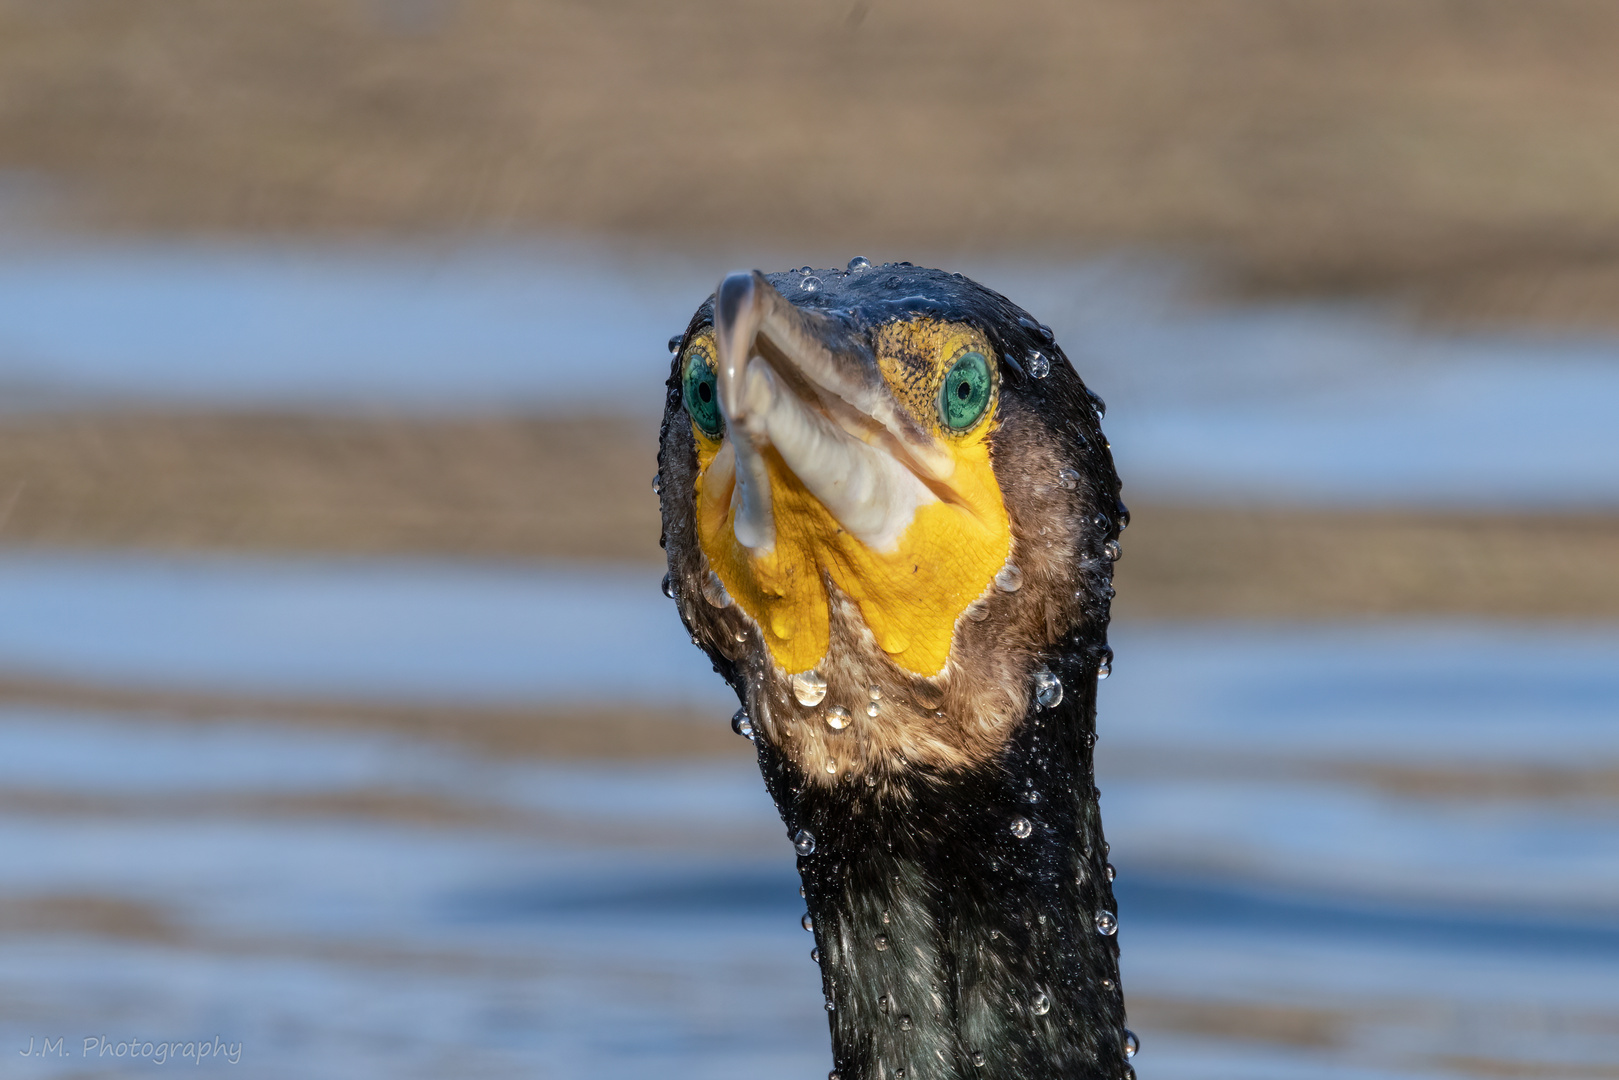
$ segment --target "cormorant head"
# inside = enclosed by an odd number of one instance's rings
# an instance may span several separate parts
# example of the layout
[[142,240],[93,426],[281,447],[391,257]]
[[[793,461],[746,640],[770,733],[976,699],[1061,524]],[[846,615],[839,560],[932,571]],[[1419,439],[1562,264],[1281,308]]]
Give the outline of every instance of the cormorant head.
[[1005,298],[957,274],[899,264],[872,266],[857,258],[847,270],[732,273],[694,316],[675,350],[660,451],[661,500],[671,583],[687,627],[742,696],[754,731],[819,785],[863,780],[875,787],[909,764],[956,770],[985,762],[1002,748],[1038,693],[1051,651],[1081,652],[1103,665],[1114,541],[1123,511],[1111,458],[1098,424],[1102,402],[1088,391],[1046,328]]

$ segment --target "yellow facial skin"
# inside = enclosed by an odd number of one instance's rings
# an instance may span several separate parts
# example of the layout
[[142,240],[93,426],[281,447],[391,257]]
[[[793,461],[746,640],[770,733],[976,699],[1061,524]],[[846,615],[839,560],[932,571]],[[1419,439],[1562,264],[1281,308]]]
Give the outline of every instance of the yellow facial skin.
[[[736,542],[731,502],[735,476],[725,467],[709,472],[722,451],[725,436],[711,438],[693,424],[700,468],[696,488],[699,540],[710,564],[736,603],[757,623],[776,663],[788,674],[816,668],[826,655],[831,637],[828,580],[855,603],[879,646],[899,668],[921,677],[939,674],[946,667],[956,622],[970,602],[980,596],[1011,553],[1010,524],[990,459],[988,440],[996,425],[999,379],[994,353],[983,335],[966,325],[923,320],[883,326],[874,342],[879,365],[894,397],[947,446],[955,462],[954,474],[942,484],[929,484],[941,501],[922,505],[892,551],[874,551],[845,531],[772,450],[766,450],[776,531],[775,546],[762,556]],[[938,417],[938,398],[945,375],[960,356],[976,350],[990,361],[993,391],[982,417],[966,431],[949,431]],[[689,349],[714,357],[712,336],[700,335]]]

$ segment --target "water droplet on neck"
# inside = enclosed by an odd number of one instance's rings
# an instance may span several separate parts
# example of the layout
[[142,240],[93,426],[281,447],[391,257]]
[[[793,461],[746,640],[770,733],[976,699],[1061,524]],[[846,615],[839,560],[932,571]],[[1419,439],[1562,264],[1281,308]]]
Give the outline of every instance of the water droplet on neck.
[[1124,1035],[1124,1041],[1123,1045],[1126,1058],[1133,1058],[1139,1051],[1140,1044],[1139,1039],[1133,1031],[1125,1028]]
[[826,1011],[831,1012],[835,1011],[835,1003],[831,998],[827,998],[825,1002],[825,1007]]
[[684,335],[682,334],[677,334],[670,337],[667,342],[667,349],[671,354],[677,351]]
[[848,271],[852,273],[861,272],[870,269],[872,265],[868,259],[862,256],[856,256],[849,261],[847,265]]
[[1114,658],[1113,651],[1109,648],[1105,648],[1099,657],[1098,666],[1098,678],[1099,680],[1108,678],[1111,674],[1112,664]]
[[851,724],[851,717],[849,710],[841,706],[833,706],[826,710],[825,721],[828,727],[835,731],[841,731]]
[[1091,527],[1099,532],[1106,533],[1111,525],[1109,518],[1101,512],[1097,512],[1091,516],[1090,521]]
[[810,914],[806,911],[801,919],[801,924],[804,930],[809,932],[813,932],[814,926],[813,920]]
[[971,1062],[976,1067],[983,1067],[988,1059],[982,1050],[974,1050],[971,1054]]
[[1025,795],[1025,800],[1031,804],[1039,803],[1040,798],[1040,794],[1038,790],[1029,790]]
[[800,704],[809,707],[820,704],[825,698],[827,691],[827,681],[818,670],[813,669],[792,675],[791,684],[794,696]]
[[1019,816],[1012,821],[1010,825],[1010,830],[1014,836],[1020,839],[1027,838],[1033,833],[1032,824],[1027,818]]
[[800,856],[808,856],[814,852],[816,845],[816,839],[812,832],[806,829],[799,829],[793,837],[794,848]]
[[1103,553],[1109,561],[1118,561],[1122,555],[1122,549],[1117,540],[1110,539],[1104,544]]
[[868,686],[868,697],[872,702],[880,701],[883,695],[880,687],[874,685]]
[[1113,864],[1109,863],[1105,866],[1107,879],[1110,883],[1114,881],[1116,877],[1116,870]]
[[1051,1002],[1049,997],[1043,992],[1036,992],[1031,999],[1031,1010],[1036,1015],[1045,1015],[1051,1010]]
[[1015,564],[1007,563],[994,576],[994,584],[1001,590],[1009,593],[1018,591],[1023,583],[1023,573]]
[[1096,913],[1095,924],[1098,932],[1105,936],[1113,936],[1116,932],[1118,927],[1117,916],[1112,912],[1104,910]]
[[971,621],[980,622],[984,621],[988,618],[989,610],[987,603],[980,598],[969,604],[965,610],[965,614]]
[[1032,678],[1035,700],[1040,709],[1048,709],[1057,706],[1063,699],[1063,689],[1060,679],[1045,666],[1035,671]]
[[663,578],[661,584],[661,590],[666,597],[670,599],[675,599],[676,595],[672,575],[666,574]]
[[866,710],[868,717],[875,718],[880,714],[880,706],[879,702],[874,700],[868,703]]
[[1065,467],[1058,471],[1058,483],[1065,490],[1075,490],[1079,487],[1080,475],[1076,469]]
[[651,484],[653,493],[657,495],[661,494],[661,473],[655,473]]
[[832,759],[828,759],[825,766],[826,772],[830,775],[835,775],[837,771],[837,765],[836,761]]
[[889,1009],[890,1000],[887,994],[879,996],[878,1003],[880,1011],[885,1012],[886,1013]]
[[705,600],[713,607],[723,609],[731,606],[732,600],[723,583],[715,572],[709,571],[703,581],[701,590]]
[[820,958],[818,948],[812,948],[812,949],[809,955],[812,962],[819,964]]
[[799,286],[801,290],[808,292],[815,292],[820,290],[822,286],[822,281],[817,277],[811,275],[803,277]]
[[909,1014],[903,1014],[899,1020],[899,1026],[901,1030],[906,1031],[912,1030],[914,1024]]
[[751,741],[755,741],[755,733],[749,716],[745,709],[738,709],[732,717],[731,724],[733,731]]
[[869,787],[875,787],[877,783],[877,779],[875,773],[868,773],[865,777],[865,784]]
[[1032,377],[1038,379],[1043,379],[1049,375],[1050,369],[1050,362],[1044,354],[1038,351],[1031,351],[1025,361],[1025,367]]
[[889,945],[889,941],[886,934],[878,934],[874,940],[874,944],[877,951],[886,951]]

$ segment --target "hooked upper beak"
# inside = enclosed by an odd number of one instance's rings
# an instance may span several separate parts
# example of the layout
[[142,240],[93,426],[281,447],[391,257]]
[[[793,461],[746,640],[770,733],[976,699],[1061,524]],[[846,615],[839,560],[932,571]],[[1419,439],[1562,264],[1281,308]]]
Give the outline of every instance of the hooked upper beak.
[[759,271],[730,273],[718,286],[715,305],[718,403],[730,435],[711,468],[734,469],[735,536],[744,547],[763,553],[774,547],[776,525],[766,451],[774,450],[783,464],[846,530],[876,551],[894,548],[920,505],[938,500],[954,470],[954,457],[897,402],[866,343],[836,319],[793,306]]

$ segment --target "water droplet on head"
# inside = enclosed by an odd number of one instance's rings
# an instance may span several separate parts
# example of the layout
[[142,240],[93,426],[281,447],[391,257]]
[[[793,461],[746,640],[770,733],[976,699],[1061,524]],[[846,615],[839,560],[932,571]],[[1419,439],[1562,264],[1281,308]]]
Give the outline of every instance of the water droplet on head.
[[851,716],[848,710],[841,706],[833,706],[826,710],[825,719],[827,726],[836,731],[841,731],[851,723]]
[[663,578],[661,584],[661,590],[666,597],[670,599],[675,599],[676,595],[672,575],[666,574]]
[[703,580],[701,591],[704,598],[711,606],[722,609],[731,606],[732,600],[723,583],[715,572],[709,571]]
[[805,931],[813,932],[814,927],[813,920],[810,914],[806,911],[801,919],[801,925]]
[[732,717],[731,724],[733,731],[737,734],[754,741],[755,733],[749,716],[745,709],[739,708]]
[[906,1031],[912,1030],[914,1025],[910,1014],[903,1014],[899,1020],[899,1028]]
[[818,670],[813,669],[792,675],[791,684],[794,696],[801,705],[808,706],[818,705],[824,700],[827,690],[827,681]]
[[889,943],[887,935],[883,934],[878,934],[874,941],[875,948],[879,951],[887,951]]
[[1092,528],[1102,533],[1106,533],[1111,525],[1109,518],[1101,512],[1097,512],[1091,516],[1090,521]]
[[994,584],[1001,590],[1008,593],[1018,591],[1023,583],[1023,573],[1015,564],[1007,563],[994,576]]
[[868,717],[875,718],[880,714],[880,704],[876,701],[872,701],[867,704],[866,711]]
[[831,1071],[828,1075],[828,1080],[841,1080],[840,1074],[835,1071]]
[[1112,863],[1108,863],[1105,868],[1108,881],[1113,882],[1116,877],[1116,870]]
[[971,1062],[976,1067],[983,1067],[987,1060],[986,1055],[980,1050],[974,1050],[971,1054]]
[[816,846],[816,838],[809,830],[801,829],[794,834],[793,841],[795,849],[800,856],[807,856],[813,853]]
[[1025,366],[1031,376],[1037,379],[1046,378],[1050,371],[1050,362],[1044,354],[1038,351],[1031,351],[1025,361]]
[[1034,694],[1037,705],[1043,709],[1053,708],[1063,701],[1063,689],[1060,679],[1046,667],[1041,667],[1032,676]]
[[1098,679],[1105,679],[1110,676],[1114,657],[1113,651],[1109,648],[1105,648],[1098,659]]
[[1136,1072],[1131,1065],[1126,1065],[1122,1074],[1121,1075],[1121,1080],[1136,1080]]
[[1107,559],[1111,561],[1118,561],[1122,555],[1122,550],[1120,544],[1115,540],[1110,539],[1104,545],[1103,552]]
[[823,286],[820,278],[813,276],[805,276],[800,283],[800,289],[807,292],[814,292],[819,290]]
[[1095,920],[1097,931],[1104,936],[1113,936],[1116,932],[1118,927],[1117,916],[1112,912],[1104,910],[1096,913]]
[[875,787],[877,783],[877,779],[875,773],[868,773],[865,777],[865,784],[869,787]]
[[661,473],[655,473],[651,483],[653,493],[657,495],[661,494]]
[[825,766],[826,772],[830,775],[835,775],[837,770],[837,765],[836,761],[832,759],[828,759]]
[[810,954],[810,958],[813,962],[818,964],[820,960],[820,956],[818,948],[812,948]]
[[1031,790],[1025,793],[1025,799],[1031,804],[1035,804],[1039,802],[1040,794],[1038,790]]
[[834,1012],[836,1007],[834,1002],[831,998],[827,998],[825,1002],[825,1008],[827,1012]]
[[1029,837],[1032,833],[1032,824],[1027,818],[1019,816],[1012,821],[1010,825],[1010,830],[1014,836],[1021,839]]
[[872,685],[868,687],[868,697],[872,702],[880,701],[883,695],[879,686]]
[[1079,487],[1080,475],[1078,471],[1069,467],[1064,467],[1058,471],[1058,483],[1065,490],[1075,490]]
[[980,599],[974,601],[967,606],[965,613],[970,620],[977,622],[985,621],[989,614],[989,608],[984,600]]
[[667,342],[667,349],[671,354],[678,350],[680,344],[683,339],[684,334],[677,334],[670,337]]
[[1043,992],[1037,992],[1033,996],[1031,1000],[1031,1009],[1035,1015],[1045,1015],[1051,1010],[1051,1002],[1049,997]]
[[887,1012],[889,1008],[889,996],[885,994],[879,997],[878,1002],[880,1011]]
[[1126,1058],[1133,1058],[1139,1051],[1140,1043],[1138,1038],[1133,1031],[1126,1029],[1124,1032],[1124,1051]]
[[868,259],[862,256],[856,256],[849,261],[847,265],[848,271],[852,273],[859,272],[870,269],[872,265]]

